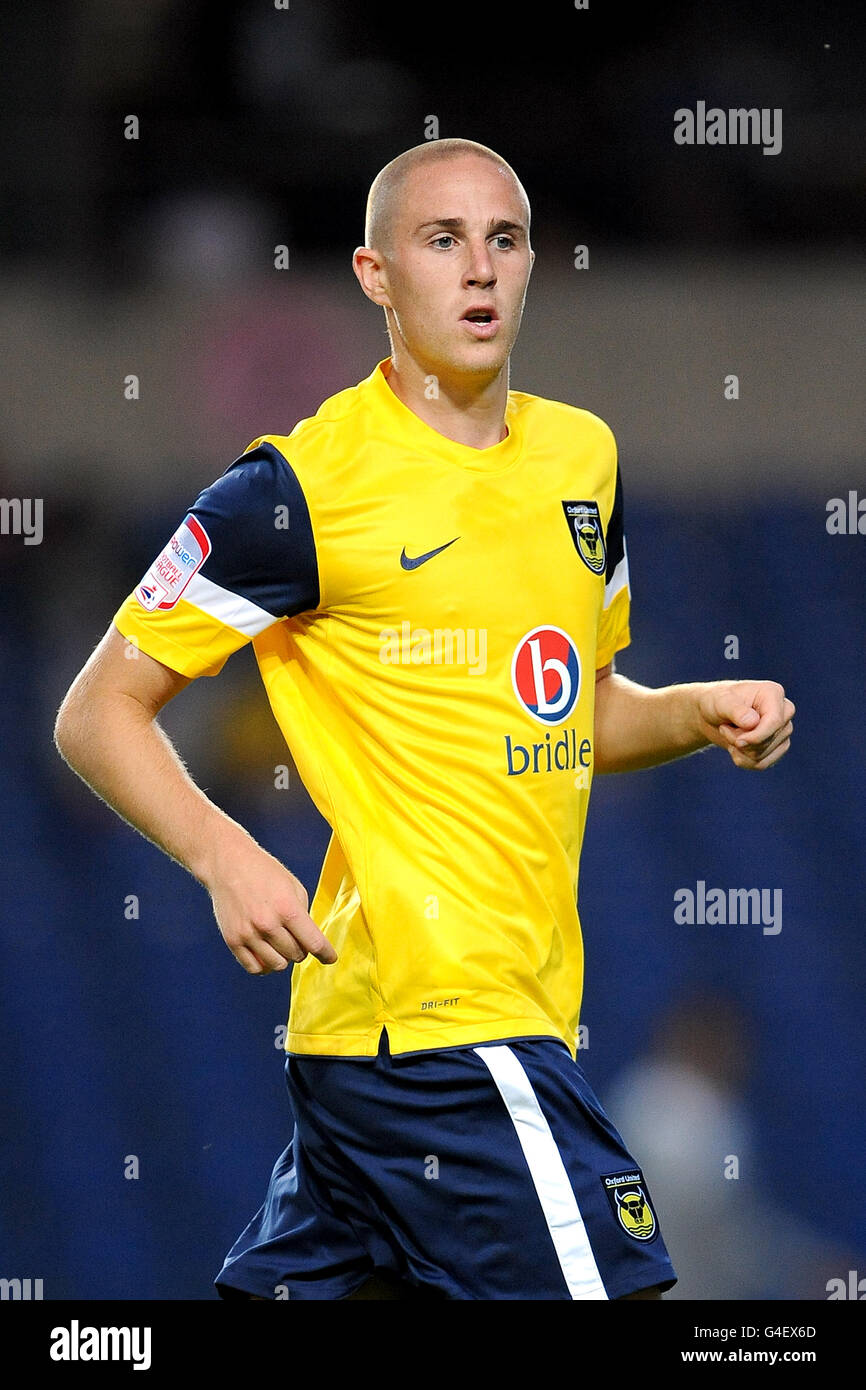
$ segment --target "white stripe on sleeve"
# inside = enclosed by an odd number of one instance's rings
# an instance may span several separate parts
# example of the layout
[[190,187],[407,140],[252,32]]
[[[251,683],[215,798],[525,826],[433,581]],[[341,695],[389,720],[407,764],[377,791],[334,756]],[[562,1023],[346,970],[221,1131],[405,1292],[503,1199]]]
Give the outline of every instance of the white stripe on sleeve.
[[610,580],[606,586],[604,595],[603,608],[607,609],[615,596],[623,587],[630,588],[629,583],[628,561],[624,537],[623,540],[624,553],[622,558],[616,566]]
[[256,636],[279,619],[249,600],[234,594],[209,580],[201,574],[196,574],[184,590],[182,597],[209,615],[214,617],[224,624],[252,638]]

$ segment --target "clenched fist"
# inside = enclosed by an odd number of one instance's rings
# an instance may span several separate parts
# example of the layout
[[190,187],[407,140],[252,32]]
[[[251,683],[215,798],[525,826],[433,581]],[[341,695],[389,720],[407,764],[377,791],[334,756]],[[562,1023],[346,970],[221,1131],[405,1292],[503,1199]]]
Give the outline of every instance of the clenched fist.
[[771,681],[734,681],[708,683],[698,696],[698,712],[705,736],[713,743],[728,750],[733,761],[739,767],[761,771],[777,762],[789,749],[793,728],[792,717],[796,708],[779,683]]

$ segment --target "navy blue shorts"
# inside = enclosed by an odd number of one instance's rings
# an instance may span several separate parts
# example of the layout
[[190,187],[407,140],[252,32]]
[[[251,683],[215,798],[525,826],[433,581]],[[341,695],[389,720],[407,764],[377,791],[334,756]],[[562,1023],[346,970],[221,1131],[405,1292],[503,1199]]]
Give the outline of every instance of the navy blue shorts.
[[344,1299],[376,1272],[451,1299],[613,1299],[653,1285],[668,1288],[677,1281],[644,1178],[562,1041],[532,1038],[391,1056],[384,1029],[378,1057],[350,1059],[286,1055],[286,1079],[294,1124],[292,1140],[274,1167],[264,1204],[230,1250],[214,1283],[224,1299],[241,1290],[270,1299]]

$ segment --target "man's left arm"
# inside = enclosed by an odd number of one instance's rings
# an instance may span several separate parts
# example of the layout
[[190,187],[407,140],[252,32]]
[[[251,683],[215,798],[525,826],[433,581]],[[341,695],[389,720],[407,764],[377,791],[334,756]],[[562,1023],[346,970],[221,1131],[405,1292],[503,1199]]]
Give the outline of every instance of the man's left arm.
[[714,744],[727,750],[736,766],[760,771],[774,764],[789,750],[795,707],[778,682],[741,680],[688,683],[656,688],[643,687],[614,672],[612,661],[596,672],[594,735],[594,773],[625,772],[653,766],[699,751]]

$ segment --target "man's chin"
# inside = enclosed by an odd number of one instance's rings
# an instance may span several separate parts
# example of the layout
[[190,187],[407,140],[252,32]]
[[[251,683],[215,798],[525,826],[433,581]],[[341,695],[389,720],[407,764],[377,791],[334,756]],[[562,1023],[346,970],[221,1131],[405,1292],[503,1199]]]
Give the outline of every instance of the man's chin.
[[497,335],[495,340],[471,342],[439,342],[431,349],[430,344],[418,344],[417,352],[409,345],[409,354],[427,377],[476,380],[480,378],[492,381],[507,367],[511,345],[504,336]]
[[481,375],[493,378],[498,375],[507,364],[510,348],[505,339],[497,335],[496,339],[461,344],[450,356],[453,371],[473,376]]

